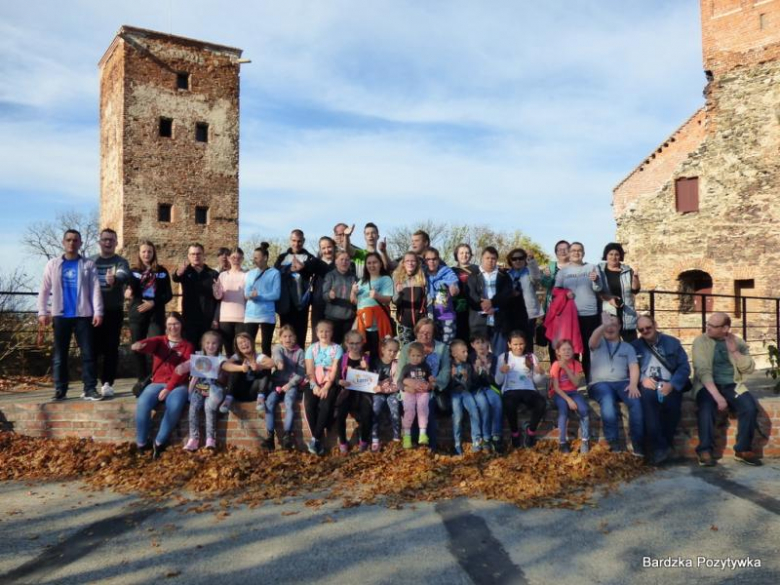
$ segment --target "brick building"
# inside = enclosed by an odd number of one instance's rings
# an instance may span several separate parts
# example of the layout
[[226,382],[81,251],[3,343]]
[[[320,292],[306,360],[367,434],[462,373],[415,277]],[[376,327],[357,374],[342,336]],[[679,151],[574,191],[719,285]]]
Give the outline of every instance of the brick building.
[[242,50],[123,25],[100,61],[101,225],[117,230],[120,244],[131,261],[135,259],[138,242],[147,238],[157,244],[159,261],[172,270],[186,258],[187,243],[197,241],[204,244],[209,261],[213,263],[217,246],[236,246],[238,237],[239,73]]
[[[628,262],[641,270],[643,287],[675,291],[693,291],[742,296],[772,296],[777,294],[775,274],[780,256],[780,215],[775,204],[780,183],[780,167],[777,163],[780,152],[780,0],[701,0],[703,60],[706,80],[705,105],[669,137],[614,189],[613,205],[617,226],[617,239],[626,245]],[[695,313],[702,303],[699,297],[665,297],[666,308]],[[710,298],[707,308],[727,311],[737,318],[741,317],[739,300]],[[774,338],[774,328],[768,328],[764,337]]]

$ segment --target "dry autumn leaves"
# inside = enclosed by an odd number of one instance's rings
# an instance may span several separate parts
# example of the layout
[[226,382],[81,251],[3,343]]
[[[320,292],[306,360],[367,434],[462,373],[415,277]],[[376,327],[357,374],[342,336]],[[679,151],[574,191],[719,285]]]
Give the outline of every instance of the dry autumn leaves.
[[598,446],[586,456],[560,454],[552,445],[538,445],[535,449],[514,451],[503,457],[471,453],[461,458],[440,455],[432,456],[425,450],[406,451],[392,446],[382,453],[365,453],[348,457],[331,456],[320,458],[297,452],[252,452],[231,448],[225,451],[189,453],[171,448],[157,461],[136,452],[131,444],[97,443],[91,440],[71,438],[59,440],[27,437],[3,431],[0,435],[0,480],[48,480],[81,479],[93,486],[160,499],[173,496],[180,492],[191,492],[201,497],[229,498],[233,504],[259,505],[268,500],[297,496],[313,496],[327,499],[342,498],[345,507],[376,502],[393,508],[414,501],[432,501],[461,496],[493,499],[511,503],[519,507],[560,507],[578,509],[589,504],[596,488],[613,488],[620,482],[629,481],[649,471],[639,460],[627,454],[613,454]]

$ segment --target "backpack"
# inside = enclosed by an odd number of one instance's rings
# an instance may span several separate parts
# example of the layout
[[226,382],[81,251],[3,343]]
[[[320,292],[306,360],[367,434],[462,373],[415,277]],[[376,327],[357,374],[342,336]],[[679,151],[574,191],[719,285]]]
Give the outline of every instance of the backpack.
[[[315,365],[315,378],[314,382],[319,385],[322,385],[330,381],[336,381],[328,379],[332,370],[332,366],[329,366],[327,372],[324,367],[320,365]],[[338,346],[335,344],[331,344],[328,349],[330,353],[330,358],[333,363],[336,359],[336,353]],[[320,343],[318,342],[311,346],[312,348],[312,355],[315,362],[320,350]]]

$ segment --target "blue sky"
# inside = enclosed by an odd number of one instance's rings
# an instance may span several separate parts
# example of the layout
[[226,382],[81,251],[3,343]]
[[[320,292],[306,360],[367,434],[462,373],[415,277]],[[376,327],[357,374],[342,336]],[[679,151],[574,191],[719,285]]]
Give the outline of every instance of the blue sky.
[[5,236],[0,244],[0,271],[27,264],[36,276],[39,269],[16,242],[27,224],[52,218],[57,210],[97,208],[99,196],[98,61],[122,23],[239,47],[252,62],[241,70],[240,236],[284,237],[292,226],[302,227],[311,240],[328,232],[334,223],[376,221],[383,230],[419,219],[482,223],[506,230],[520,229],[549,249],[560,238],[583,240],[589,259],[595,260],[616,230],[610,205],[612,188],[703,103],[699,4],[696,0],[394,1],[371,0],[222,2],[185,0],[81,1],[31,1],[0,6],[0,198]]

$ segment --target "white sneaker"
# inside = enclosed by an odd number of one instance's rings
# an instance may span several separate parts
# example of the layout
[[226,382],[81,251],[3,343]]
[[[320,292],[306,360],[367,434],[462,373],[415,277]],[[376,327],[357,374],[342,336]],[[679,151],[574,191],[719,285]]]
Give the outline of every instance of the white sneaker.
[[101,393],[104,398],[109,398],[114,396],[115,392],[114,388],[108,383],[104,383],[101,389]]

